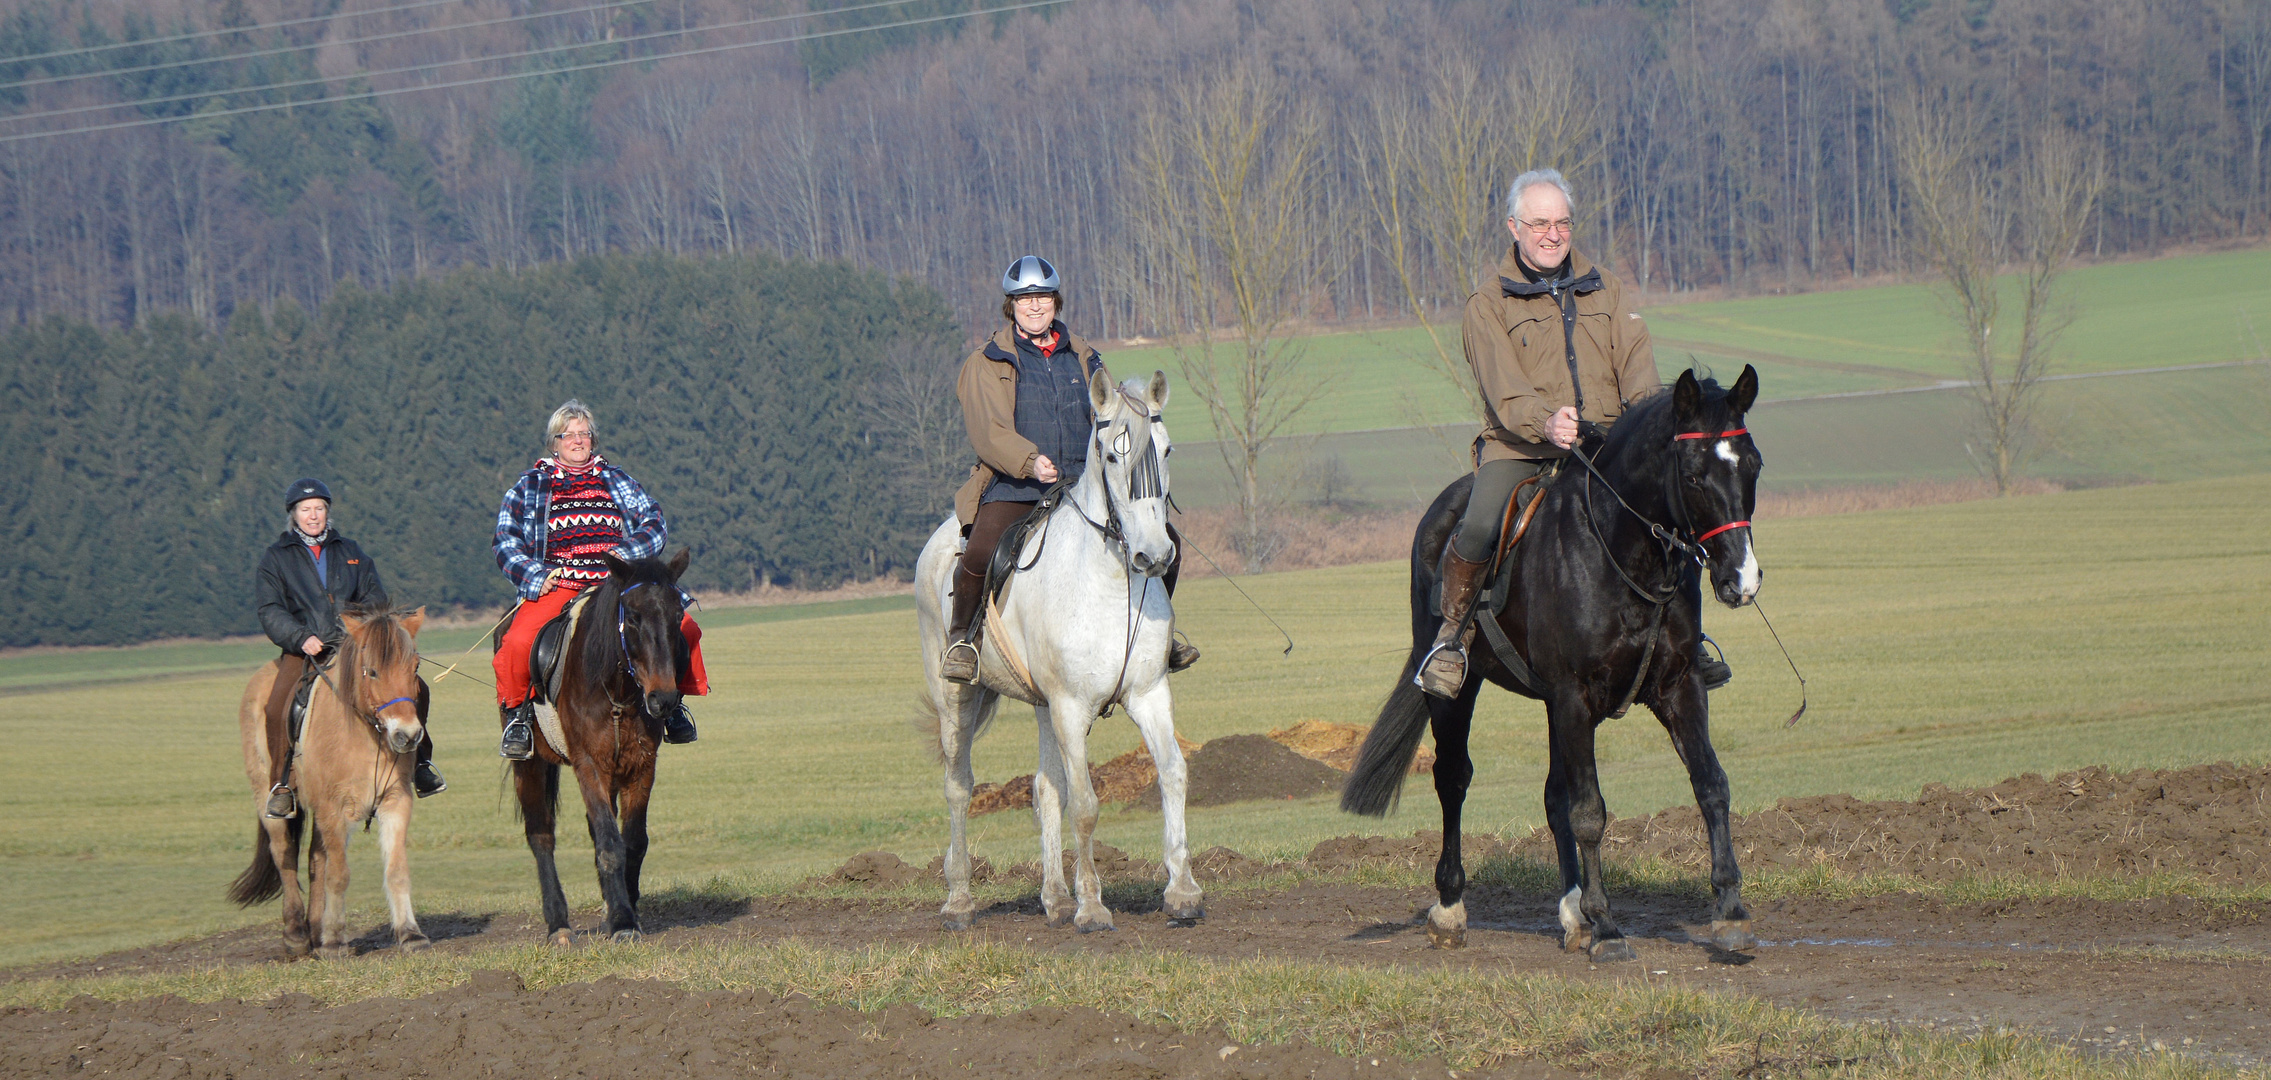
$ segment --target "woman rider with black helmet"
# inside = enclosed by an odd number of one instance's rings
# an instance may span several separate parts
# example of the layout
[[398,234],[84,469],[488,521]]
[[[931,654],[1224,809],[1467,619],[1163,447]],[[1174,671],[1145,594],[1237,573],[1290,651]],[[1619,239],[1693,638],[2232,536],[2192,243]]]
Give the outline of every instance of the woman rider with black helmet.
[[[1013,262],[1003,274],[1003,316],[1009,323],[966,357],[956,384],[969,439],[978,461],[954,503],[967,544],[954,576],[951,622],[941,675],[964,684],[976,679],[978,655],[971,627],[980,599],[987,567],[1004,532],[1028,514],[1054,484],[1080,476],[1094,419],[1087,388],[1090,372],[1104,370],[1098,351],[1070,333],[1060,319],[1064,302],[1057,270],[1046,259],[1029,254]],[[1171,647],[1168,669],[1179,672],[1197,661],[1198,649],[1177,640]],[[1171,595],[1180,558],[1163,577]]]
[[[272,789],[265,813],[270,818],[293,818],[298,812],[296,797],[287,780],[290,742],[289,705],[303,700],[320,664],[326,664],[344,636],[338,612],[351,607],[385,608],[389,602],[374,561],[330,524],[332,496],[323,481],[305,477],[288,486],[285,498],[289,527],[260,557],[256,582],[256,609],[264,632],[283,650],[276,686],[294,688],[289,698],[272,698],[267,707],[268,744],[282,752],[271,753]],[[419,798],[445,791],[447,784],[431,763],[432,744],[429,736],[418,746],[413,785]],[[417,710],[422,723],[428,706],[423,679]]]

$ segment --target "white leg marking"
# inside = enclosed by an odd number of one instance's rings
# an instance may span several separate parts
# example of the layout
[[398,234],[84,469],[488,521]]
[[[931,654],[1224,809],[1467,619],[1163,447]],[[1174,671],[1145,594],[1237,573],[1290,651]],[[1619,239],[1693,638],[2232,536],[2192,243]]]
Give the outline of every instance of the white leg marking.
[[1585,926],[1579,903],[1582,886],[1573,886],[1559,901],[1559,920],[1567,935],[1577,935]]

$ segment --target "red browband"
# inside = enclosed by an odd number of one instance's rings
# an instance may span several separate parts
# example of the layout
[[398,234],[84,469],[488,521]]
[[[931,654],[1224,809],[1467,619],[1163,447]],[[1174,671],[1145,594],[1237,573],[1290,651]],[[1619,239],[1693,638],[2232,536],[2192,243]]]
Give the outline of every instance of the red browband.
[[1716,437],[1720,438],[1730,438],[1735,436],[1747,434],[1747,428],[1739,428],[1718,433],[1717,437],[1707,432],[1683,433],[1673,436],[1674,441],[1689,440],[1697,440]]
[[1720,534],[1736,528],[1748,528],[1752,523],[1747,520],[1739,520],[1722,525],[1699,536],[1695,542],[1700,544]]

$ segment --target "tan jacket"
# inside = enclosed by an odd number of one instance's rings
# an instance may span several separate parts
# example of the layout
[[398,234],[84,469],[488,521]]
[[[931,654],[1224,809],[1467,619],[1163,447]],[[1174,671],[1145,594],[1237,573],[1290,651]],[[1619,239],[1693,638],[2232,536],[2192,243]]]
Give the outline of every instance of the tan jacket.
[[[1511,246],[1499,266],[1499,277],[1472,295],[1466,304],[1462,334],[1464,352],[1479,384],[1485,408],[1483,428],[1474,448],[1477,464],[1494,460],[1559,458],[1568,452],[1546,440],[1545,423],[1556,410],[1574,404],[1560,307],[1551,295],[1510,296],[1507,286],[1528,284],[1518,265],[1516,249]],[[1620,415],[1627,403],[1660,386],[1647,327],[1624,293],[1620,278],[1571,249],[1571,276],[1579,280],[1598,269],[1600,288],[1575,294],[1575,324],[1570,335],[1582,384],[1584,403],[1581,418],[1606,426]]]
[[[957,393],[962,405],[969,439],[978,461],[955,497],[955,513],[964,527],[973,522],[984,491],[998,474],[1023,479],[1031,476],[1038,451],[1033,443],[1014,430],[1017,379],[1015,338],[1012,328],[1004,327],[966,357],[957,380]],[[1066,346],[1082,361],[1084,376],[1104,369],[1100,354],[1083,339],[1066,331]]]

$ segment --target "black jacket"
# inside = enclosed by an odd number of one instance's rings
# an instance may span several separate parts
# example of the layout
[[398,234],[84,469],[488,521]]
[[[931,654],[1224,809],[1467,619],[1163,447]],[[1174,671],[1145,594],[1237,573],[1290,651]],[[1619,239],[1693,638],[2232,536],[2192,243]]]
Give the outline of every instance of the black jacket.
[[352,606],[385,607],[389,601],[374,563],[350,540],[327,528],[321,548],[327,583],[318,579],[314,562],[295,530],[288,529],[260,557],[255,592],[258,615],[264,631],[287,655],[302,655],[300,645],[311,635],[335,646],[342,637],[338,612]]

